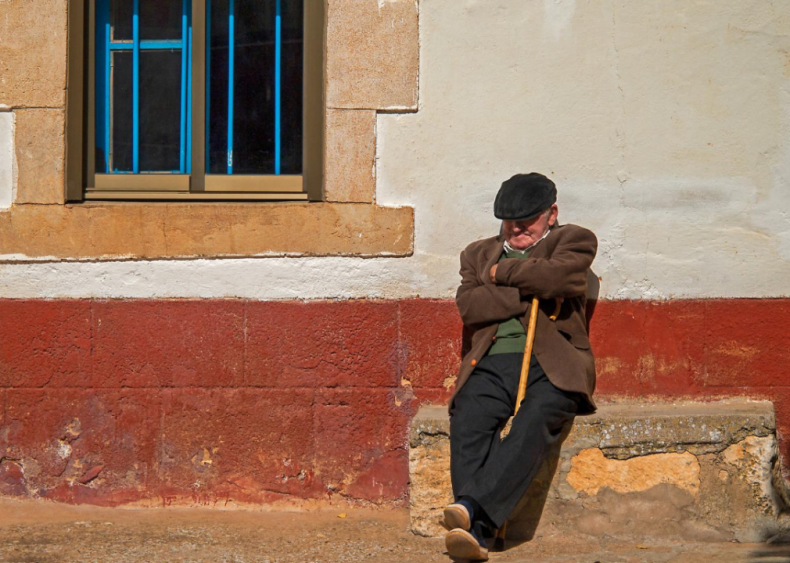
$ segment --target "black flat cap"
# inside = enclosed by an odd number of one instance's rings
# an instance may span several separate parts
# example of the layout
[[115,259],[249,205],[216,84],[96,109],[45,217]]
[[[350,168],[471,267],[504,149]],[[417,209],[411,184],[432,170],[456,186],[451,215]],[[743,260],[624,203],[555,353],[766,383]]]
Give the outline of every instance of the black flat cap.
[[527,174],[517,174],[503,182],[494,202],[494,216],[501,220],[514,220],[521,221],[530,219],[549,207],[556,202],[557,192],[555,184],[548,178],[541,174],[535,172]]

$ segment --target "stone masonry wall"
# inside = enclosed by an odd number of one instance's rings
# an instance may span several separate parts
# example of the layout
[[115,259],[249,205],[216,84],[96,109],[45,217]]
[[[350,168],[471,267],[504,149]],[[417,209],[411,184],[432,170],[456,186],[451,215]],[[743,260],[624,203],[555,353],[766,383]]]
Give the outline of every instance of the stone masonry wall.
[[[660,403],[625,401],[601,406],[596,414],[578,418],[563,433],[564,440],[553,449],[508,520],[507,539],[520,541],[551,535],[633,538],[668,537],[696,541],[764,542],[783,535],[790,527],[787,499],[787,484],[778,471],[773,403],[766,401],[731,399],[710,402],[668,400]],[[443,535],[442,510],[452,499],[449,466],[450,455],[448,414],[443,407],[423,407],[414,418],[410,433],[410,511],[412,532],[433,537]]]

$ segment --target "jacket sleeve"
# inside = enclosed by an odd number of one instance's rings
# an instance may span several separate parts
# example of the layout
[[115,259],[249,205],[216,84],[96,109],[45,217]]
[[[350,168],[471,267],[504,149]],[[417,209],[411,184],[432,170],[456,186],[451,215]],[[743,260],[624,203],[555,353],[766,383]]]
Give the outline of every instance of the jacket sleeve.
[[506,259],[499,263],[496,273],[497,284],[517,289],[524,295],[535,295],[540,298],[573,297],[583,295],[586,291],[587,273],[597,252],[597,239],[591,231],[580,227],[566,234],[558,244],[550,258]]
[[481,284],[476,271],[465,250],[461,255],[461,273],[462,281],[456,293],[456,301],[463,323],[468,326],[487,324],[504,321],[524,314],[529,303],[521,300],[521,295],[518,288],[491,284]]

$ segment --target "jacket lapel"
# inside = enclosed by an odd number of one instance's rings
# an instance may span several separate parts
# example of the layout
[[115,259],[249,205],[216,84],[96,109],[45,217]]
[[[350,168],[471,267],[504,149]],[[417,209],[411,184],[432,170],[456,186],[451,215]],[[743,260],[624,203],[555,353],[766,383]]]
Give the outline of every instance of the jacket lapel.
[[553,242],[552,238],[554,233],[554,229],[552,229],[550,233],[541,241],[534,247],[530,254],[530,258],[544,258],[548,256],[548,248]]
[[493,283],[490,278],[490,269],[497,263],[503,252],[504,242],[504,237],[501,235],[491,240],[491,244],[487,248],[484,253],[484,266],[482,270],[479,274],[482,279],[483,283],[489,284]]

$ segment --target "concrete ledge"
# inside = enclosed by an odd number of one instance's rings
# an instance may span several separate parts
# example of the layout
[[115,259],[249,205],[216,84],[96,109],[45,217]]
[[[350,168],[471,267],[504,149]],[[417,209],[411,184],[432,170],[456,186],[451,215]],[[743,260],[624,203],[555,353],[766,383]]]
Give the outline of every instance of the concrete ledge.
[[[656,536],[708,541],[762,541],[788,526],[783,499],[787,496],[778,461],[773,404],[766,401],[731,400],[717,403],[627,404],[603,405],[595,415],[577,418],[572,428],[567,429],[565,441],[545,465],[512,516],[508,529],[509,539],[526,540],[549,529],[567,533],[629,537]],[[413,532],[430,537],[444,533],[438,523],[442,507],[452,499],[449,472],[449,422],[446,407],[423,407],[413,419],[410,434],[411,522]]]

